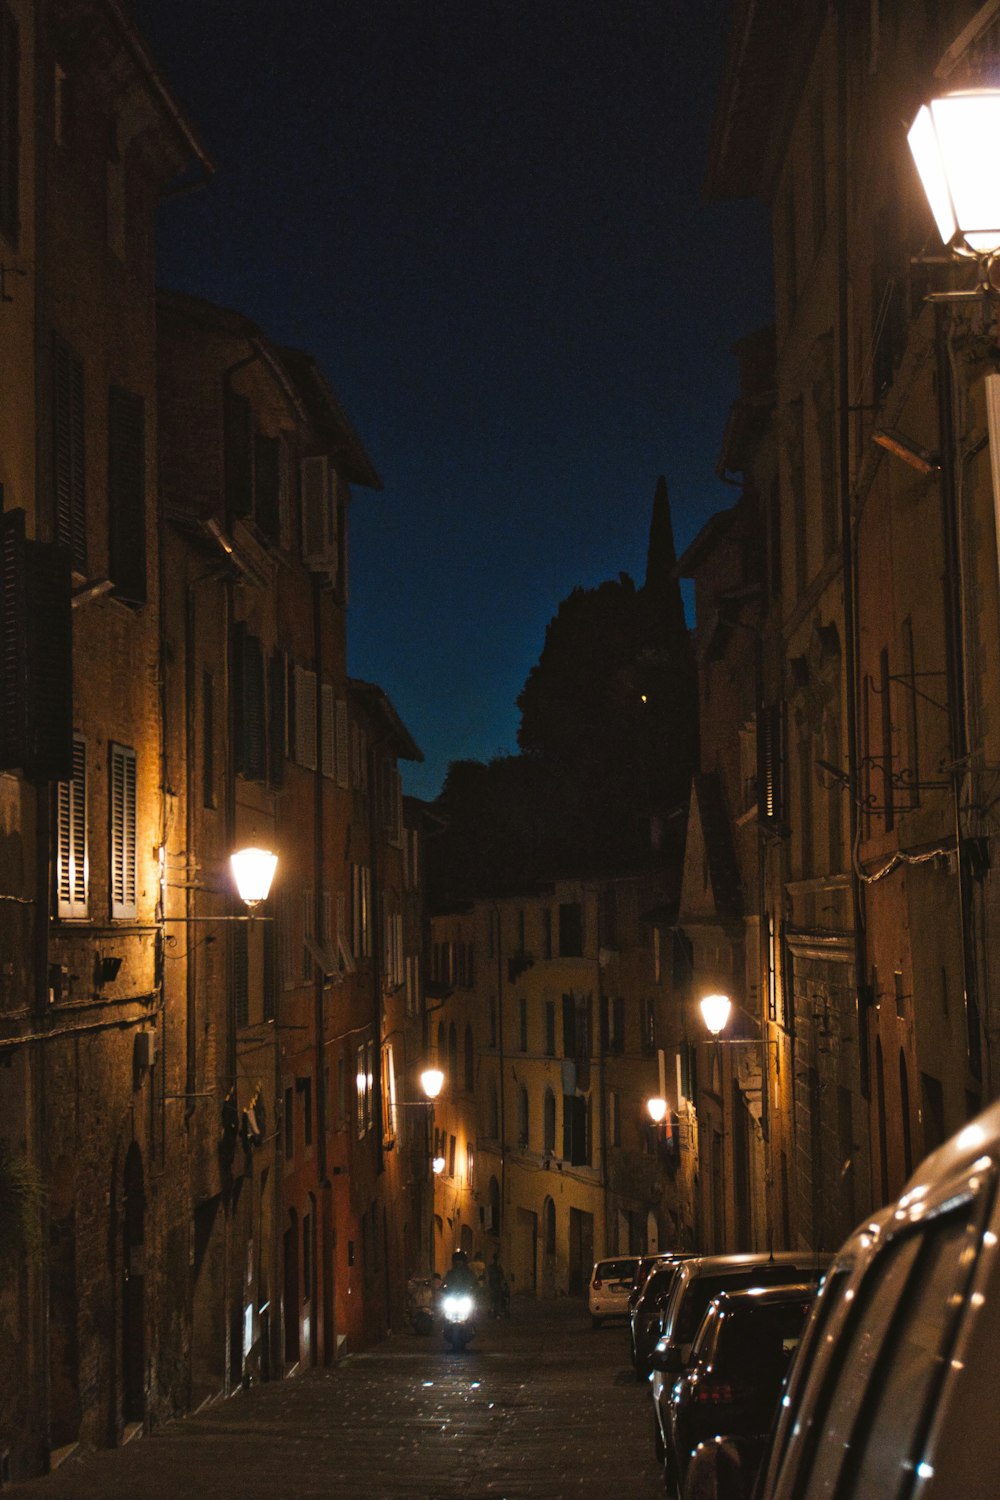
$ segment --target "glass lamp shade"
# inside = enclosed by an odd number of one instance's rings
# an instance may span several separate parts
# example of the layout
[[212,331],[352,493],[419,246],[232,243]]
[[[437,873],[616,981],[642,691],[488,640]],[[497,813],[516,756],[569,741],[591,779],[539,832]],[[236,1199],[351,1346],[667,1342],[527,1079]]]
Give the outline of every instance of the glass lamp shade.
[[717,1036],[725,1027],[728,1021],[731,1010],[731,1002],[728,996],[721,994],[711,994],[703,997],[700,1002],[700,1008],[706,1027],[713,1036]]
[[667,1101],[661,1097],[651,1097],[646,1102],[647,1111],[652,1121],[656,1124],[660,1124],[665,1119],[667,1111]]
[[427,1099],[435,1099],[440,1095],[444,1080],[444,1075],[441,1070],[434,1068],[429,1068],[420,1073],[420,1084]]
[[943,241],[960,249],[959,239],[976,255],[989,255],[1000,251],[1000,173],[996,167],[1000,148],[1000,90],[970,90],[943,96],[921,107],[909,130],[908,141],[926,195]]
[[230,862],[240,898],[249,906],[254,906],[267,899],[277,864],[277,854],[257,848],[247,848],[232,854]]

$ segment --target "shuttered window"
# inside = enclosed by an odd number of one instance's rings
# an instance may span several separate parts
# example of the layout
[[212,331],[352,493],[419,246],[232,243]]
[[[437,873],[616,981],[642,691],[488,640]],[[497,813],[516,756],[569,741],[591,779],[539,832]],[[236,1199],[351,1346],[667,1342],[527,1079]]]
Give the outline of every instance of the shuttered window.
[[280,439],[257,433],[254,439],[254,518],[261,532],[270,540],[278,542],[280,538],[280,502],[281,468]]
[[0,229],[10,242],[16,243],[19,226],[19,30],[7,4],[0,4]]
[[114,919],[134,918],[136,914],[136,757],[133,749],[112,743],[110,749],[110,796],[109,801],[110,823],[110,893],[111,915]]
[[250,780],[264,782],[267,770],[264,668],[261,642],[247,631],[243,624],[237,623],[233,631],[232,674],[232,692],[235,765],[237,772]]
[[761,706],[757,715],[757,799],[758,821],[765,823],[779,823],[783,816],[783,731],[781,705],[777,702]]
[[298,766],[314,770],[317,766],[317,727],[316,674],[296,665],[294,676],[295,756]]
[[233,945],[232,949],[234,1006],[235,1020],[237,1027],[246,1027],[249,1023],[249,974],[248,951],[248,925],[239,921],[231,926]]
[[128,603],[141,604],[147,600],[146,556],[145,409],[144,398],[113,386],[109,392],[108,432],[109,568],[114,594]]
[[0,769],[19,769],[30,782],[71,779],[73,765],[71,584],[69,554],[62,546],[26,539],[24,510],[16,509],[0,515]]
[[58,917],[63,920],[83,919],[88,915],[87,769],[86,742],[74,735],[72,754],[72,774],[69,780],[58,782],[56,786],[56,864],[55,875]]
[[52,471],[56,540],[69,547],[74,570],[81,574],[86,574],[86,542],[85,467],[84,442],[84,381],[82,360],[63,339],[54,334],[52,351],[53,367],[53,438]]

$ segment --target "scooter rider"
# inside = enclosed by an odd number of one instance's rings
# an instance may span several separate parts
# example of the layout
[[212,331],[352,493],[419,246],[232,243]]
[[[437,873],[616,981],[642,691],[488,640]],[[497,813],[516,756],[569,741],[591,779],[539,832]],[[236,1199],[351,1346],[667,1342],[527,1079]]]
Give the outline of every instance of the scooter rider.
[[455,1251],[452,1257],[452,1266],[443,1283],[442,1291],[446,1293],[459,1294],[466,1293],[475,1299],[479,1290],[479,1283],[468,1262],[466,1253],[460,1249]]

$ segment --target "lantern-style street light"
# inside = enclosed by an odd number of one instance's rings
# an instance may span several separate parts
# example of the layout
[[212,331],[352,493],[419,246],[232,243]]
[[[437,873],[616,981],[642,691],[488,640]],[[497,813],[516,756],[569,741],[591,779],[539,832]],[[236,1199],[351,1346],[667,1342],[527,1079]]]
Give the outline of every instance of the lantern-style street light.
[[668,1106],[667,1101],[658,1095],[646,1100],[646,1108],[650,1118],[655,1125],[661,1125],[666,1117]]
[[1000,173],[996,170],[1000,151],[1000,89],[969,89],[948,94],[922,106],[908,131],[909,145],[942,240],[954,253],[989,264],[1000,251]]
[[251,847],[233,853],[229,859],[239,895],[252,914],[257,906],[267,899],[277,864],[277,855],[270,851]]
[[420,1084],[427,1099],[432,1101],[440,1095],[444,1081],[444,1073],[438,1068],[427,1068],[420,1075]]
[[717,993],[713,993],[704,996],[698,1004],[706,1027],[713,1037],[717,1038],[727,1025],[731,1011],[731,1001],[728,995]]

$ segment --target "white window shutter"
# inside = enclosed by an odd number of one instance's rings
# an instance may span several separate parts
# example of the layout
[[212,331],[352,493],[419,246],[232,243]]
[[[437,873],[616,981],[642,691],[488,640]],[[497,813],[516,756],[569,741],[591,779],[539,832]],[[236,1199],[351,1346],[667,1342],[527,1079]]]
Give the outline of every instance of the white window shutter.
[[133,918],[136,914],[136,760],[134,750],[113,743],[110,747],[110,879],[111,913],[112,919]]
[[339,698],[336,702],[336,778],[338,786],[347,789],[350,784],[350,731],[348,715],[348,706],[347,701]]
[[56,867],[57,911],[59,918],[72,920],[86,917],[88,912],[88,862],[86,810],[87,785],[86,742],[78,737],[74,737],[72,755],[72,780],[57,783],[56,798]]
[[335,719],[334,690],[331,685],[323,684],[321,688],[322,708],[321,741],[321,769],[324,776],[332,778],[335,773],[336,758],[335,749]]
[[294,698],[295,720],[295,747],[297,764],[307,769],[316,770],[317,761],[316,674],[296,665]]

